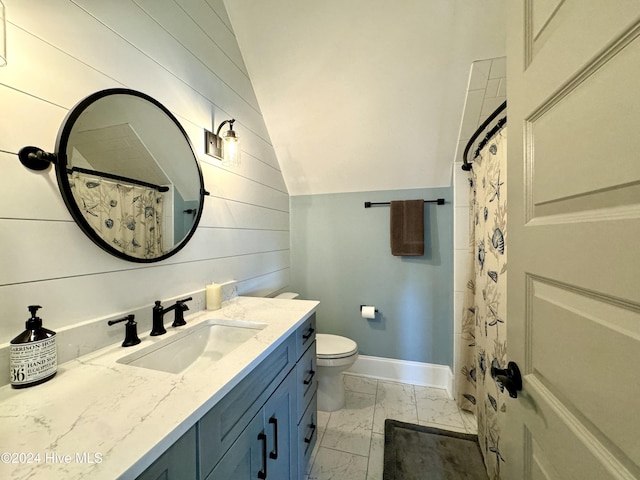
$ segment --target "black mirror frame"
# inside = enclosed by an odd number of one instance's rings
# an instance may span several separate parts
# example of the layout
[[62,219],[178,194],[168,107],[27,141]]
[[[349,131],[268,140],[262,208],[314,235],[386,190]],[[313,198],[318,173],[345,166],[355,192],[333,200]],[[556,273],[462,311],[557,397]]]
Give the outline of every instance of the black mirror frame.
[[[111,254],[121,259],[139,263],[149,263],[162,261],[174,255],[184,247],[194,234],[199,224],[204,204],[204,196],[209,194],[205,189],[201,168],[193,145],[184,129],[174,115],[158,101],[148,95],[138,91],[124,88],[114,88],[96,92],[83,99],[71,109],[65,118],[57,136],[55,152],[57,157],[55,162],[56,174],[59,188],[64,201],[75,222],[90,239],[101,248]],[[129,255],[114,248],[101,237],[86,221],[73,196],[67,173],[67,146],[71,131],[78,118],[91,104],[100,99],[111,95],[132,95],[148,101],[157,107],[171,119],[183,135],[192,153],[198,174],[200,185],[200,200],[193,224],[186,236],[167,253],[153,258],[140,258]]]

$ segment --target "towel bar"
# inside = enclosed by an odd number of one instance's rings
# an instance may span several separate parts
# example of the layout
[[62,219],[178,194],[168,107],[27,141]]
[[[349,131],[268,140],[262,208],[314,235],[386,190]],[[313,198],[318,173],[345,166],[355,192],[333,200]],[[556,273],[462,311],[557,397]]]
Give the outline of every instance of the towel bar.
[[[382,205],[390,205],[390,202],[364,202],[364,208],[369,208],[373,206]],[[436,200],[424,200],[424,203],[437,203],[437,205],[443,205],[445,204],[445,200],[444,198],[440,198]]]

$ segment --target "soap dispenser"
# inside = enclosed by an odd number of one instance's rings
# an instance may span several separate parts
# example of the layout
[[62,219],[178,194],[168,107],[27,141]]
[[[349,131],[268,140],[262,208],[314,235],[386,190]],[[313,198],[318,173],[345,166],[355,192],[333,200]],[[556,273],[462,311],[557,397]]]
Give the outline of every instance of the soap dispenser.
[[23,388],[36,385],[50,380],[57,373],[57,353],[55,332],[42,327],[42,319],[36,316],[37,310],[43,307],[36,305],[32,305],[28,308],[32,316],[26,322],[26,330],[10,341],[10,373],[11,385],[15,388]]

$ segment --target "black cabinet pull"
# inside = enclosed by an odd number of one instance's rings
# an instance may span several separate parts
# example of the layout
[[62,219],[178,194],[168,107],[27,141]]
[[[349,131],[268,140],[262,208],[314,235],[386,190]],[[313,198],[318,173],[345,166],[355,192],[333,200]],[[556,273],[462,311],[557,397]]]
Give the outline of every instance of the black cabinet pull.
[[262,447],[262,469],[258,473],[258,478],[262,480],[267,479],[267,437],[265,433],[261,432],[258,436],[258,440],[260,440],[263,442]]
[[307,333],[302,335],[303,341],[307,341],[312,336],[315,331],[315,330],[311,325],[307,331]]
[[309,373],[308,377],[303,381],[304,385],[308,385],[312,383],[313,378],[316,372],[314,370],[310,370]]
[[278,458],[278,427],[277,420],[274,416],[269,419],[269,424],[273,424],[274,428],[274,450],[269,453],[269,457],[274,460]]
[[304,442],[307,443],[311,443],[313,436],[316,430],[316,425],[312,423],[312,424],[309,425],[311,429],[309,436],[304,438]]

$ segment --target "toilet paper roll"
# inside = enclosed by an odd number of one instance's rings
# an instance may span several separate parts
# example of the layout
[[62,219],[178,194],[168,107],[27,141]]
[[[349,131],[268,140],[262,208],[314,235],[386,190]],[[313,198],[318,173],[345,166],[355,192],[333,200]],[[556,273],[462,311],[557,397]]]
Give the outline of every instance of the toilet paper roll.
[[375,318],[376,310],[375,306],[368,306],[364,305],[363,307],[362,305],[361,312],[362,318],[369,319],[373,319]]
[[221,285],[217,284],[206,285],[205,293],[206,305],[206,309],[210,311],[220,309],[222,301],[222,292]]

